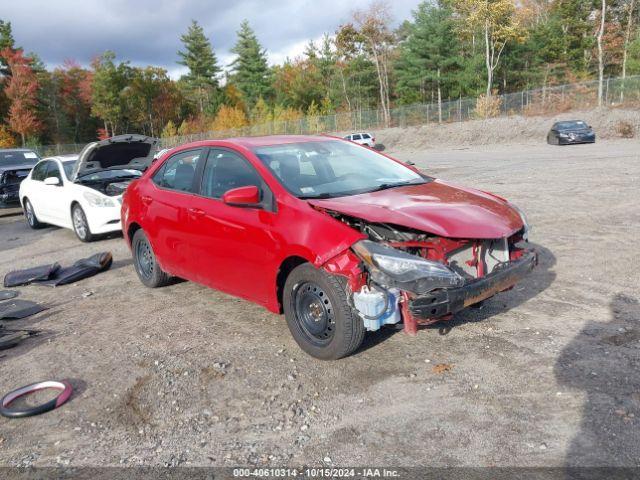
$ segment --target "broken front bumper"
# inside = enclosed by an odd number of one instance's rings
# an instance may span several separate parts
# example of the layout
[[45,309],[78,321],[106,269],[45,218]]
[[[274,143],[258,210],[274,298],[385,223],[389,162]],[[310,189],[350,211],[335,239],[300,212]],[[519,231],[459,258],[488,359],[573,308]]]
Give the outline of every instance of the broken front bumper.
[[498,267],[490,274],[466,284],[460,288],[442,289],[409,299],[409,310],[412,316],[421,319],[434,319],[455,313],[471,305],[482,301],[500,292],[510,288],[519,281],[530,273],[537,263],[537,254],[533,252],[526,252],[520,259],[512,261],[502,267]]
[[0,203],[19,203],[19,184],[15,185],[6,185],[0,186]]

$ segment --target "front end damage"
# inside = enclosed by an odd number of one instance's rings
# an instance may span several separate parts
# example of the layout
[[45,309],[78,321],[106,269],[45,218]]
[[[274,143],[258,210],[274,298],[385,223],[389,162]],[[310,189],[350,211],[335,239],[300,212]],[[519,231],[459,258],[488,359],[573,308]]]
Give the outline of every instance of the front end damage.
[[356,243],[349,249],[324,264],[323,268],[328,272],[346,277],[352,305],[363,319],[366,330],[377,331],[382,325],[403,322],[405,332],[415,334],[419,325],[426,325],[452,318],[454,314],[467,307],[476,304],[512,287],[531,272],[537,263],[537,253],[527,248],[528,226],[523,218],[524,227],[506,238],[494,239],[456,239],[441,237],[399,226],[386,224],[375,224],[334,212],[325,211],[368,237]]
[[4,171],[0,173],[0,203],[17,203],[19,200],[19,190],[20,184],[28,175],[32,167],[30,166],[26,168],[16,168]]

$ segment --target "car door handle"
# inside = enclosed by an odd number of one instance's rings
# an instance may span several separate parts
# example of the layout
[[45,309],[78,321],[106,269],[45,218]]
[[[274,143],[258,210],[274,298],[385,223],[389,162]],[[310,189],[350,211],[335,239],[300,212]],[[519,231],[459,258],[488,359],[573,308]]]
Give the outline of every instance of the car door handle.
[[142,195],[141,200],[144,205],[148,205],[152,202],[152,198],[149,196],[143,196]]
[[188,211],[190,215],[196,218],[200,218],[204,216],[205,214],[206,213],[202,210],[197,208],[189,208]]

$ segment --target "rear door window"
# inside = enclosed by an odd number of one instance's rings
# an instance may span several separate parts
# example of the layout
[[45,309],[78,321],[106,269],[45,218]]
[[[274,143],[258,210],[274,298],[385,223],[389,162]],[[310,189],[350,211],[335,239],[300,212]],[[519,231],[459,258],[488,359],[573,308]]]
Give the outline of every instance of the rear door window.
[[203,149],[191,150],[177,153],[166,160],[162,167],[153,175],[153,182],[160,187],[163,188],[185,192],[194,192],[194,181],[196,177],[196,171],[203,154]]
[[353,135],[353,140],[361,140],[361,138],[362,138],[360,134],[355,134],[357,135]]

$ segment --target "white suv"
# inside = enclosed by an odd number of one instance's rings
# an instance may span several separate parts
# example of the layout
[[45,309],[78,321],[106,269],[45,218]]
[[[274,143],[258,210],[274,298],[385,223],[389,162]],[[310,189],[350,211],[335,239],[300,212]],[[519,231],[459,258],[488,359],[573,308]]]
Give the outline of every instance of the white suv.
[[375,147],[375,138],[369,133],[354,133],[344,137],[344,139],[348,140],[361,145],[365,145],[371,148]]

